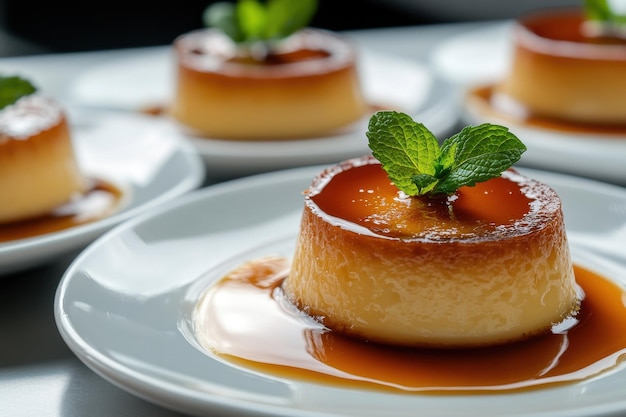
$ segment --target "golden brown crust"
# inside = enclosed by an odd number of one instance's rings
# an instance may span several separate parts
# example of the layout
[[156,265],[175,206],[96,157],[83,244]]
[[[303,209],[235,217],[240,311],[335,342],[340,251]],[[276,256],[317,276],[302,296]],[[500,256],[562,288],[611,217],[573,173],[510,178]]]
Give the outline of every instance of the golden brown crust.
[[[480,236],[473,234],[451,236],[442,233],[399,238],[375,233],[365,233],[350,220],[334,221],[319,207],[312,203],[311,197],[329,183],[327,172],[314,180],[313,190],[307,197],[291,273],[285,284],[285,291],[298,306],[319,319],[329,328],[374,341],[413,346],[462,347],[498,344],[522,339],[545,331],[571,313],[577,306],[575,283],[558,195],[546,186],[527,179],[526,195],[533,198],[532,216],[522,220],[526,227],[498,227]],[[541,190],[538,201],[530,190]],[[349,166],[344,164],[334,174]]]

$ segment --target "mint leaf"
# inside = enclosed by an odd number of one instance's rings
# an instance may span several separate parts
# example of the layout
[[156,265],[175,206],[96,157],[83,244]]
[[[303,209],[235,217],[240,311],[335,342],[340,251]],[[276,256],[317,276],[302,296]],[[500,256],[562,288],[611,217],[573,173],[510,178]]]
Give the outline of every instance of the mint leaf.
[[587,18],[593,20],[609,20],[612,13],[608,4],[607,0],[584,0],[585,10]]
[[587,19],[597,21],[618,24],[622,24],[626,23],[626,15],[618,13],[618,11],[613,9],[610,0],[584,0],[585,10]]
[[247,41],[265,40],[265,32],[267,25],[268,17],[266,8],[256,0],[241,0],[237,3],[236,10],[236,14],[237,22],[241,31],[244,35],[244,39]]
[[453,161],[450,167],[450,172],[442,178],[433,189],[433,193],[451,194],[463,186],[471,186],[478,182],[482,182],[499,175],[519,160],[526,147],[506,127],[490,124],[482,124],[478,126],[470,126],[463,128],[461,132],[445,140],[442,145],[442,153],[453,155]]
[[233,3],[223,2],[217,2],[206,8],[203,14],[203,21],[205,26],[218,28],[235,42],[238,43],[244,41],[245,37],[238,24],[236,15],[235,6]]
[[591,37],[610,37],[626,39],[626,5],[622,3],[609,0],[584,0],[586,21],[583,27],[585,35]]
[[492,124],[482,124],[478,126],[469,126],[444,141],[440,147],[436,138],[423,124],[415,122],[406,114],[392,111],[376,112],[370,119],[367,134],[370,148],[374,157],[378,159],[392,181],[397,187],[408,195],[450,195],[463,186],[469,186],[498,176],[519,160],[526,147],[520,140],[505,127]]
[[213,3],[206,8],[203,15],[203,20],[206,26],[213,27],[221,30],[235,42],[239,44],[245,43],[262,42],[268,42],[285,38],[306,26],[311,20],[317,8],[317,0],[270,0],[263,2],[256,0],[239,0],[236,4],[225,2]]
[[424,190],[428,190],[433,183],[429,184],[423,178],[419,179],[417,184],[411,179],[415,176],[423,174],[433,176],[437,173],[432,161],[439,155],[439,147],[436,137],[422,124],[414,122],[408,115],[397,112],[377,112],[370,119],[366,134],[369,140],[369,144],[374,156],[383,164],[390,178],[396,186],[410,195],[421,194]]
[[15,103],[20,98],[31,94],[35,92],[36,88],[27,80],[17,76],[0,76],[0,109]]
[[266,36],[269,39],[277,39],[284,38],[288,36],[309,24],[315,13],[317,8],[317,0],[270,0],[267,5],[268,13]]
[[425,191],[431,190],[438,180],[435,176],[427,174],[418,174],[411,177],[411,181],[417,188],[417,194],[421,194],[427,192]]

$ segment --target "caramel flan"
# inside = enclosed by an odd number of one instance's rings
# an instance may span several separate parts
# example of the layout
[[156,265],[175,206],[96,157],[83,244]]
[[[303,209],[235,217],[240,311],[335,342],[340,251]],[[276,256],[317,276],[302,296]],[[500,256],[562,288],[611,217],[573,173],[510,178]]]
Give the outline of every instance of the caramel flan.
[[560,9],[530,14],[516,21],[513,28],[514,49],[509,71],[504,78],[494,89],[492,100],[495,107],[533,116],[577,123],[603,125],[626,125],[626,76],[626,38],[589,32],[590,23],[581,9]]
[[560,199],[553,189],[512,169],[505,170],[500,176],[469,186],[463,186],[451,195],[435,197],[406,195],[395,186],[377,159],[368,156],[346,161],[321,172],[305,192],[304,208],[290,274],[283,284],[285,294],[295,305],[333,330],[374,342],[397,345],[442,348],[463,348],[503,344],[524,339],[547,331],[576,311],[579,301],[564,225]]
[[319,29],[303,29],[280,41],[262,58],[256,57],[240,47],[220,30],[212,28],[193,31],[182,35],[174,41],[176,64],[175,90],[171,113],[176,120],[199,136],[235,140],[281,140],[324,136],[346,128],[363,117],[368,108],[360,85],[355,47],[340,35]]
[[65,113],[60,103],[39,93],[35,93],[21,98],[0,110],[0,186],[3,196],[0,206],[0,224],[15,222],[43,215],[84,192],[86,188],[86,182],[77,163],[72,144],[70,131]]

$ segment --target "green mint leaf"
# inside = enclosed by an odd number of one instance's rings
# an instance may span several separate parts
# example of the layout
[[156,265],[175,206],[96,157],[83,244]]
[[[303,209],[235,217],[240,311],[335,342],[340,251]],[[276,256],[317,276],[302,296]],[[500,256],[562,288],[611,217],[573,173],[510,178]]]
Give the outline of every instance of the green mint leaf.
[[469,126],[444,141],[440,147],[436,138],[423,124],[415,122],[407,114],[391,111],[376,112],[370,119],[367,134],[370,148],[374,157],[378,159],[390,178],[399,189],[411,196],[428,195],[450,195],[463,186],[469,186],[498,176],[520,159],[521,155],[526,151],[525,145],[505,127],[492,124],[482,124],[478,126]]
[[15,103],[20,98],[31,94],[35,92],[36,88],[27,80],[17,76],[0,76],[0,109]]
[[626,25],[626,15],[623,10],[614,9],[611,0],[584,0],[584,4],[586,19],[599,25],[602,33],[610,35],[626,36],[623,32],[624,32]]
[[236,12],[237,21],[246,41],[251,41],[264,40],[264,37],[268,19],[266,7],[256,0],[241,0],[237,3]]
[[442,154],[454,152],[454,160],[448,174],[442,178],[433,189],[433,193],[451,194],[463,186],[471,186],[478,182],[482,182],[498,176],[520,159],[521,155],[526,149],[519,139],[504,126],[489,124],[480,124],[482,125],[465,127],[461,132],[445,140],[442,145]]
[[223,2],[216,2],[206,8],[203,14],[203,21],[205,26],[212,27],[219,29],[234,41],[238,43],[244,41],[245,37],[238,24],[236,15],[235,6],[233,3]]
[[428,190],[431,190],[437,182],[437,177],[427,174],[418,174],[411,177],[411,181],[417,188],[419,194],[421,194]]
[[427,186],[422,178],[415,184],[412,179],[421,175],[435,176],[436,171],[434,162],[439,154],[439,146],[436,138],[424,125],[414,122],[408,115],[392,111],[376,112],[370,119],[368,127],[367,135],[372,153],[381,163],[396,186],[409,195],[418,195],[430,189],[429,185],[435,185],[431,182]]
[[265,34],[268,39],[279,39],[284,38],[304,27],[312,20],[317,8],[317,0],[270,0],[267,5],[268,9],[268,15],[266,32]]
[[599,20],[603,21],[606,20],[610,20],[612,13],[607,0],[584,0],[585,10],[587,18],[593,20]]
[[213,27],[221,30],[235,42],[239,44],[259,42],[266,43],[285,38],[309,24],[317,8],[317,0],[268,0],[264,2],[257,0],[238,0],[236,4],[225,2],[213,3],[206,8],[203,15],[204,24],[209,27]]
[[448,146],[441,148],[435,165],[436,170],[435,175],[438,178],[442,178],[448,175],[454,164],[457,146],[457,143],[453,141],[449,141]]

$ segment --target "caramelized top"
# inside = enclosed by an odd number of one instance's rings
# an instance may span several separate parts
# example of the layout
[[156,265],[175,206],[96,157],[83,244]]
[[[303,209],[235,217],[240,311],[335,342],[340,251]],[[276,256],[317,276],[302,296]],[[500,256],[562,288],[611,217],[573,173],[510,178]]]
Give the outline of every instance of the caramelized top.
[[559,10],[551,12],[544,11],[529,15],[517,21],[516,27],[519,42],[530,49],[548,54],[593,59],[626,60],[626,39],[602,36],[592,36],[586,24],[585,16],[581,10],[575,9],[571,10]]
[[347,161],[322,172],[305,193],[305,204],[316,214],[323,217],[327,222],[359,233],[404,240],[424,240],[439,241],[496,239],[529,233],[542,228],[561,210],[560,200],[555,192],[545,184],[528,178],[511,169],[503,173],[501,177],[480,183],[472,187],[462,187],[452,196],[436,198],[426,196],[410,197],[401,192],[389,179],[379,162],[371,156]]
[[174,43],[176,53],[181,64],[199,71],[225,73],[233,76],[264,77],[306,76],[334,71],[354,62],[355,58],[354,48],[344,39],[330,32],[317,29],[308,29],[302,30],[282,41],[268,54],[261,59],[257,59],[241,48],[218,29],[204,29],[190,32],[179,37]]
[[48,129],[58,124],[64,118],[61,106],[57,102],[50,98],[37,94],[33,94],[21,98],[13,104],[6,107],[0,111],[0,144],[6,141],[13,139],[17,140],[26,139],[40,132]]

